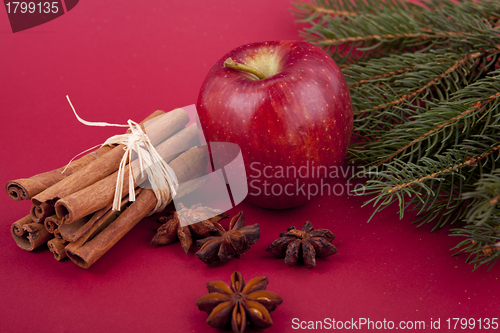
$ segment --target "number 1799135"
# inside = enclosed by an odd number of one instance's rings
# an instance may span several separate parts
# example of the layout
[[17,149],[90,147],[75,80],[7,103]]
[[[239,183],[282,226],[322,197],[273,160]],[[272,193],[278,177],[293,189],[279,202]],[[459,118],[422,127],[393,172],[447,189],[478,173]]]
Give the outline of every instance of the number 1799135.
[[467,330],[475,329],[480,329],[487,330],[491,329],[496,330],[499,326],[498,322],[498,318],[484,318],[480,319],[470,318],[449,318],[446,320],[448,328],[453,330],[458,329],[469,329]]
[[15,13],[36,13],[40,14],[44,13],[47,14],[51,13],[54,14],[58,13],[59,9],[58,2],[45,2],[39,1],[41,2],[9,2],[5,3],[8,14]]

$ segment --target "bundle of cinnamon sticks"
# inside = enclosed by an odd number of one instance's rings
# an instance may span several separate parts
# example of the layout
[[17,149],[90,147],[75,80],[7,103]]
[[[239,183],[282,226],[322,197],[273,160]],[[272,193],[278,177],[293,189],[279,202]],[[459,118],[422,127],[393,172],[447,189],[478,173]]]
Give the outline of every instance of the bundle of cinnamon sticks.
[[[123,186],[121,195],[122,201],[120,211],[112,208],[118,174],[118,169],[125,152],[123,145],[106,145],[61,168],[26,178],[9,181],[6,185],[6,191],[13,200],[29,200],[33,203],[30,213],[12,224],[11,233],[18,246],[24,250],[31,251],[45,244],[58,261],[68,257],[81,267],[88,268],[113,246],[142,219],[150,214],[156,205],[157,199],[152,189],[149,188],[147,176],[138,173],[141,162],[137,159],[127,161],[134,173],[135,201],[129,201],[129,186]],[[183,109],[176,109],[170,112],[156,111],[145,119],[140,124],[152,144],[174,172],[179,182],[177,197],[185,195],[198,186],[196,180],[207,172],[208,155],[206,149],[199,147],[199,139],[196,124],[187,125],[190,117]],[[129,172],[128,166],[124,171],[124,179],[128,182]]]

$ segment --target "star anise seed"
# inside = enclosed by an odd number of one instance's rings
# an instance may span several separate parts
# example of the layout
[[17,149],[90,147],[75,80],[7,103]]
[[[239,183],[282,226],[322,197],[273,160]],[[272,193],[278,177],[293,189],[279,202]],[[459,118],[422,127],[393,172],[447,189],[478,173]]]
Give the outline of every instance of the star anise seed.
[[[217,222],[230,216],[226,213],[216,209],[205,207],[200,204],[193,205],[188,209],[183,204],[179,204],[178,210],[168,213],[166,216],[160,217],[159,222],[164,223],[158,228],[157,232],[151,242],[152,245],[164,245],[173,243],[179,240],[184,251],[187,254],[193,243],[193,238],[204,238],[216,233],[220,226]],[[180,221],[183,220],[186,225],[182,228]],[[189,221],[201,221],[193,224],[188,224]]]
[[273,324],[270,314],[282,303],[283,299],[274,293],[269,291],[265,290],[268,283],[268,277],[257,277],[252,279],[245,285],[242,275],[236,271],[231,276],[231,287],[221,281],[213,281],[207,283],[208,294],[197,300],[196,303],[199,309],[208,313],[207,323],[213,327],[222,329],[230,325],[234,333],[243,333],[247,325],[259,328],[267,328]]
[[258,224],[248,226],[244,226],[244,215],[242,211],[231,219],[229,230],[226,231],[220,224],[214,223],[217,227],[216,235],[202,239],[197,241],[198,246],[200,246],[200,250],[196,253],[197,257],[207,264],[212,265],[225,262],[233,258],[239,258],[250,249],[250,246],[256,243],[260,236],[260,230]]
[[276,239],[266,250],[279,258],[285,258],[285,263],[292,265],[296,265],[301,258],[307,267],[314,267],[316,264],[316,257],[327,257],[338,252],[336,247],[331,243],[335,237],[330,230],[324,229],[314,229],[310,221],[307,221],[300,231],[293,226],[289,228],[285,232],[280,233],[280,238]]

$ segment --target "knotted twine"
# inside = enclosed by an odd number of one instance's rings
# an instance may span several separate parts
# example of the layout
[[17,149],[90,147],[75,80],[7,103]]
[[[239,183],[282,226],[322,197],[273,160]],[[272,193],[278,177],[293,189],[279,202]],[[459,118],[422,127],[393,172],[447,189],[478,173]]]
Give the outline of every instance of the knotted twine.
[[[156,150],[148,137],[139,124],[129,119],[127,125],[115,124],[104,122],[90,122],[82,119],[77,113],[68,96],[66,97],[76,117],[83,124],[89,126],[97,126],[104,127],[108,126],[119,127],[129,127],[130,133],[112,136],[105,141],[101,146],[116,144],[123,144],[125,152],[122,158],[119,166],[112,209],[120,211],[121,207],[121,196],[123,188],[125,170],[128,160],[131,162],[133,152],[137,153],[137,158],[139,162],[141,177],[146,173],[152,189],[157,199],[157,205],[150,214],[163,210],[176,194],[176,189],[178,186],[178,180],[173,170],[163,159]],[[135,201],[135,183],[133,177],[133,172],[131,163],[128,163],[129,173],[128,181],[129,189],[129,201]]]

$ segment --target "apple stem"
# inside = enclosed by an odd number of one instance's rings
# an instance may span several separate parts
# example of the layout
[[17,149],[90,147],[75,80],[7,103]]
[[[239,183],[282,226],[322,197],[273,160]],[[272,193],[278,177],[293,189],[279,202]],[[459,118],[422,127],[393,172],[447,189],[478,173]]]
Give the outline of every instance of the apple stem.
[[260,80],[262,80],[266,78],[266,77],[262,72],[257,69],[253,67],[247,66],[243,64],[235,62],[235,61],[230,58],[227,58],[224,63],[224,66],[227,67],[238,70],[248,72],[254,75]]

